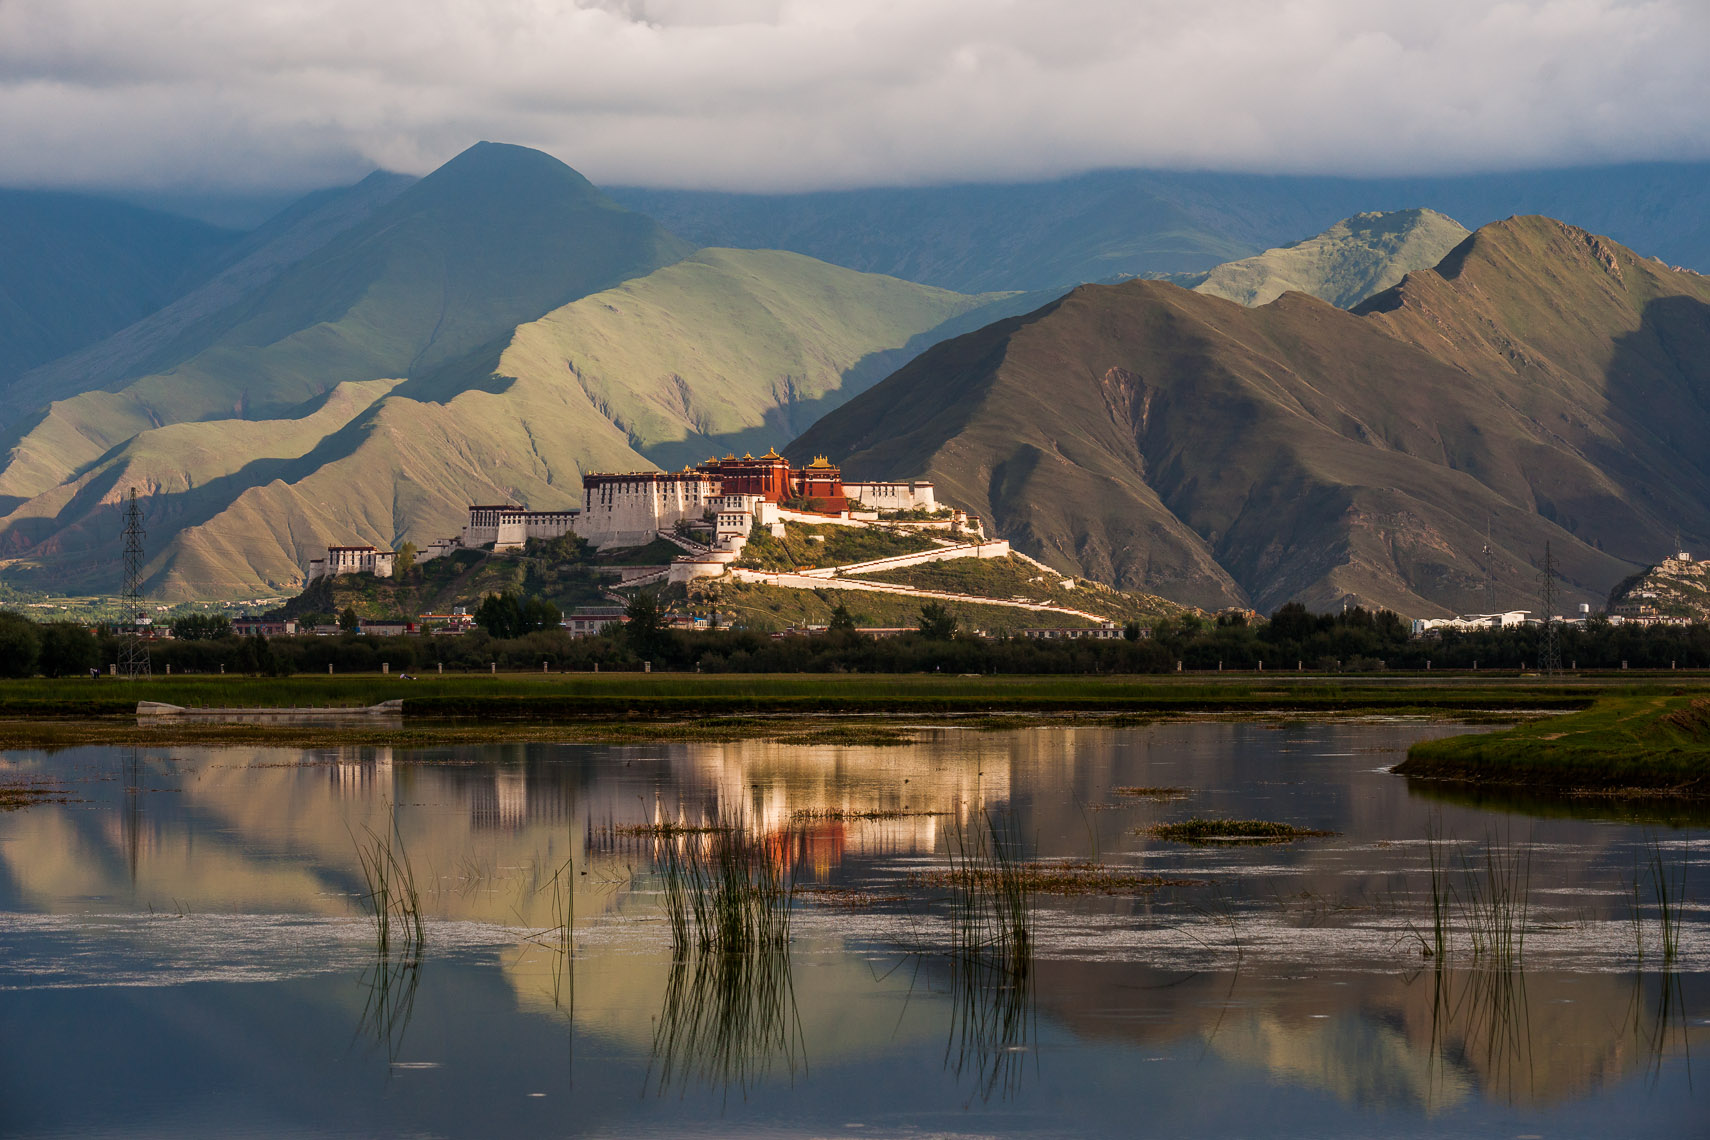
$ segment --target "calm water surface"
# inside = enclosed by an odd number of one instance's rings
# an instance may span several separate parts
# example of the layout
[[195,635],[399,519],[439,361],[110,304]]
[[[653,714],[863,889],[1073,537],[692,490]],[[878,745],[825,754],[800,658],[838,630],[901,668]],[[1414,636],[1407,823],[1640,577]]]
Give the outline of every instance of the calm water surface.
[[[1701,815],[1451,796],[1387,773],[1411,741],[1465,728],[1397,719],[1328,723],[1179,723],[1129,729],[923,730],[904,748],[736,744],[495,746],[420,750],[90,749],[0,755],[0,776],[47,775],[74,801],[0,815],[0,1136],[263,1136],[777,1135],[782,1136],[1710,1136],[1710,836]],[[658,821],[741,821],[800,885],[788,956],[725,970],[699,959],[674,965],[656,865],[661,840],[634,830]],[[1040,861],[1091,862],[1170,880],[1153,891],[1035,899],[1035,955],[1019,987],[949,957],[948,906],[911,876],[944,868],[947,845],[991,817]],[[419,963],[377,954],[357,846],[393,819],[422,896],[427,942]],[[1521,965],[1505,970],[1473,958],[1467,915],[1492,853],[1526,907]],[[1190,846],[1147,837],[1146,826],[1193,816],[1268,819],[1339,833],[1277,846]],[[1678,958],[1664,969],[1651,863],[1686,889]],[[1454,890],[1451,954],[1430,958],[1433,850]],[[1178,799],[1137,799],[1114,790],[1135,785],[1183,788]]]

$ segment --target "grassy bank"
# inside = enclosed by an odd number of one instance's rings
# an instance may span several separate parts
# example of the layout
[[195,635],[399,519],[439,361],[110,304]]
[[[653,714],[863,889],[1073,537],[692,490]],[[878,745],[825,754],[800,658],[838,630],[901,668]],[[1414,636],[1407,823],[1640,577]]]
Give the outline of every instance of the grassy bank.
[[1595,792],[1628,791],[1710,796],[1710,695],[1673,690],[1664,692],[1613,692],[1602,695],[1590,707],[1569,715],[1523,724],[1502,732],[1415,743],[1397,771],[1405,775],[1483,783]]
[[1064,713],[1153,714],[1196,712],[1427,712],[1498,713],[1519,709],[1556,710],[1584,708],[1609,688],[1594,682],[1541,683],[1532,678],[1434,679],[1394,676],[1257,678],[1253,676],[982,676],[849,674],[520,673],[427,675],[411,681],[394,675],[258,677],[205,675],[137,680],[39,679],[0,682],[0,718],[131,717],[139,700],[193,707],[296,708],[364,706],[402,698],[405,719],[416,721],[475,717],[509,721],[764,715]]

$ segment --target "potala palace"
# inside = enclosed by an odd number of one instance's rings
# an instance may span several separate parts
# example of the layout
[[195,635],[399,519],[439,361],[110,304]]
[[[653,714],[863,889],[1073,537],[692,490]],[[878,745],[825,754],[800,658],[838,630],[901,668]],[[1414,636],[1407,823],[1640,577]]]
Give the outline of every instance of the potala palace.
[[[531,510],[515,503],[471,505],[461,535],[432,542],[417,557],[423,561],[461,549],[519,550],[531,539],[551,539],[574,533],[598,548],[642,546],[662,537],[683,550],[660,578],[673,582],[720,575],[738,558],[756,524],[781,538],[785,521],[863,526],[895,512],[919,512],[947,530],[979,536],[979,519],[939,506],[932,483],[923,481],[844,482],[840,468],[821,456],[805,467],[796,467],[772,449],[761,457],[728,455],[674,472],[586,473],[583,478],[584,504],[581,509]],[[327,559],[310,562],[308,579],[361,570],[390,577],[393,554],[370,547],[330,547]]]

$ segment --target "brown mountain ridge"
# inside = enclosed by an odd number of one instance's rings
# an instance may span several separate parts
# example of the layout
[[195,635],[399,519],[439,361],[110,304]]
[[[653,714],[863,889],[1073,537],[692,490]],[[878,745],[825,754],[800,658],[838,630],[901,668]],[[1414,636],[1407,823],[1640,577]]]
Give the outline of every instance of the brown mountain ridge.
[[1349,312],[1296,292],[1254,309],[1153,281],[1084,286],[1045,307],[939,345],[814,426],[790,447],[793,458],[828,453],[854,475],[905,474],[936,479],[944,497],[985,515],[993,531],[1060,569],[1206,606],[1367,603],[1414,615],[1496,608],[1538,608],[1539,564],[1551,544],[1567,601],[1600,602],[1611,586],[1672,541],[1710,533],[1710,279],[1642,258],[1616,243],[1545,217],[1516,217],[1478,229],[1431,270],[1416,272]]

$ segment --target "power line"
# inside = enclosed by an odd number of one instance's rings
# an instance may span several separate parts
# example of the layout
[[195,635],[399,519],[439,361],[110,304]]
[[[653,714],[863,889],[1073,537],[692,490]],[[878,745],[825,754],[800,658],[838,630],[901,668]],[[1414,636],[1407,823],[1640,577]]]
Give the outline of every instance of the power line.
[[122,604],[125,624],[121,625],[118,668],[119,675],[132,679],[151,676],[151,662],[143,637],[143,628],[146,618],[143,607],[142,590],[145,533],[140,502],[134,487],[130,491],[125,510]]

